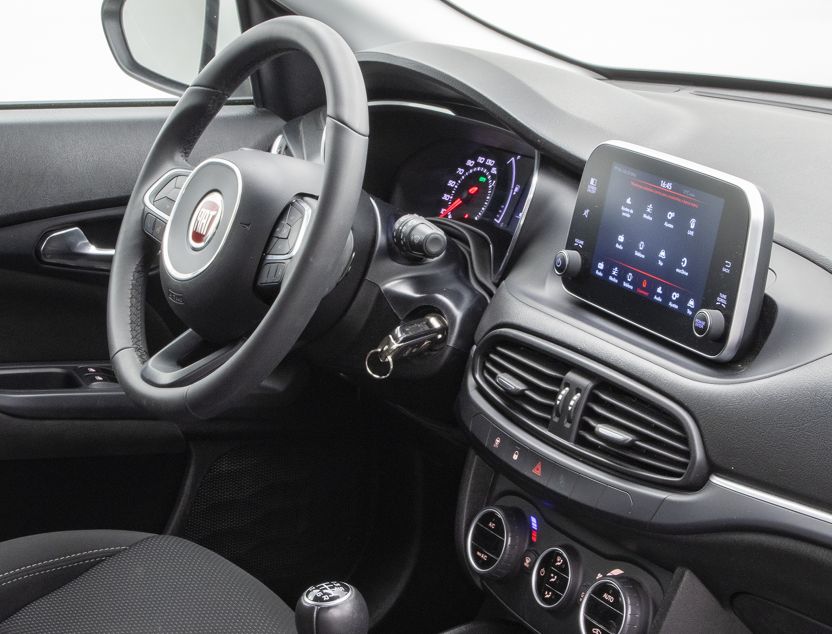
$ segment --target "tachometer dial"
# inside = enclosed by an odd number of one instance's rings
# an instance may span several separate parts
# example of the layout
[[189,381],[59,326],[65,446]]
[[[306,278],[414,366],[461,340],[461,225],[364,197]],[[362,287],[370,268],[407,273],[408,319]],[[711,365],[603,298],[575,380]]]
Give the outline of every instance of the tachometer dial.
[[442,207],[439,213],[439,218],[466,219],[480,220],[488,209],[493,197],[497,179],[497,168],[494,160],[484,155],[478,155],[466,161],[465,165],[458,168],[448,181],[441,200]]

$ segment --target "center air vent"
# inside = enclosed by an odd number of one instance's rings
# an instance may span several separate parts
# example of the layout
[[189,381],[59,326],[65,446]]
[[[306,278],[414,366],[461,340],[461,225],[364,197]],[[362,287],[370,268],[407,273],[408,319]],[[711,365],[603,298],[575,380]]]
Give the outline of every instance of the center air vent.
[[668,412],[644,400],[605,383],[600,383],[590,391],[578,423],[576,445],[590,451],[606,464],[634,476],[651,476],[657,479],[679,480],[686,475],[691,461],[691,453],[688,435],[680,420]]
[[505,329],[488,334],[478,346],[473,367],[480,392],[509,419],[554,449],[567,452],[584,463],[631,478],[666,486],[689,488],[699,487],[707,476],[707,466],[699,432],[693,419],[685,410],[664,396],[594,361],[583,357],[567,349],[525,334]]
[[481,357],[481,377],[490,393],[509,414],[521,422],[545,429],[549,426],[560,387],[564,377],[569,368],[564,364],[534,349],[509,340],[503,340],[490,347]]

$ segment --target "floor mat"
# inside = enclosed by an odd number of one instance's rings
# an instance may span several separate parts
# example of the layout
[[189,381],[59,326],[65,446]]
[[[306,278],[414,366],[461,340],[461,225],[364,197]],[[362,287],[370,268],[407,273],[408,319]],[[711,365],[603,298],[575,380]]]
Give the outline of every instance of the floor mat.
[[261,580],[292,606],[308,585],[330,579],[347,579],[364,554],[368,532],[366,528],[374,514],[375,484],[373,459],[360,437],[348,430],[328,429],[327,433],[308,437],[301,436],[244,444],[221,456],[206,473],[195,496],[183,529],[183,536],[223,555]]

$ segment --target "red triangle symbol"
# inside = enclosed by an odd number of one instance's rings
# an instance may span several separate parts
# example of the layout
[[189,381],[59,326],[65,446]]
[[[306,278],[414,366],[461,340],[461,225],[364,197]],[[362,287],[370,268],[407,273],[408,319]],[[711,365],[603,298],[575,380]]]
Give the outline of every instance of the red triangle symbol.
[[532,473],[537,476],[541,476],[542,474],[542,462],[538,462],[532,470]]

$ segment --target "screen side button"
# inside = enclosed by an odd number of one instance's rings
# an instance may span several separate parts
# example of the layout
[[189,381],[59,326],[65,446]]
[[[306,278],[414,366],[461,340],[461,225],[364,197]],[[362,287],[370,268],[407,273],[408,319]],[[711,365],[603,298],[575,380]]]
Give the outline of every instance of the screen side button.
[[692,326],[695,336],[699,338],[706,338],[715,341],[720,339],[724,333],[725,329],[725,319],[723,315],[720,311],[712,309],[701,309],[695,313],[692,322]]
[[579,252],[572,250],[559,250],[555,257],[553,267],[554,273],[559,276],[574,277],[580,273],[582,265],[582,259]]

